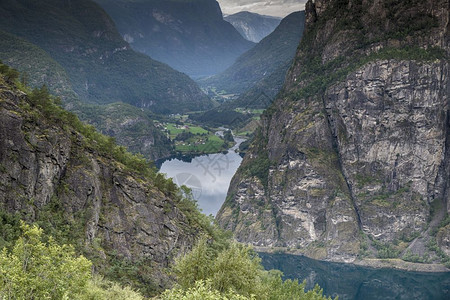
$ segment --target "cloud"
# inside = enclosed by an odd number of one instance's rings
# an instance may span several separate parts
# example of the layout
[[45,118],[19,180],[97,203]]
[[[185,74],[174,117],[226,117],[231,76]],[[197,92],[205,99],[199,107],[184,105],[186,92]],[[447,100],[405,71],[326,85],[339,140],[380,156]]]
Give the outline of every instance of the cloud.
[[217,0],[221,7],[224,14],[232,14],[236,13],[240,11],[249,11],[261,14],[268,15],[283,17],[295,11],[303,10],[305,4],[307,0],[273,0],[269,1],[257,0]]

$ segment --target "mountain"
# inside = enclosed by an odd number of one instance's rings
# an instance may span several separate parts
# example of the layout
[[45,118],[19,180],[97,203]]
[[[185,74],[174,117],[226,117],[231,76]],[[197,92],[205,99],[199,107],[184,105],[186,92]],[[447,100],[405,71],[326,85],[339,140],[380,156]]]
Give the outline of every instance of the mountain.
[[[219,90],[225,90],[226,92],[235,94],[244,92],[249,89],[262,80],[282,68],[286,71],[293,59],[304,28],[304,12],[295,12],[284,18],[279,25],[273,32],[254,47],[239,57],[233,65],[223,72],[219,74],[201,81],[201,85],[206,86],[212,86]],[[284,81],[285,74],[281,72],[277,81]]]
[[73,89],[80,99],[87,102],[102,104],[118,102],[124,102],[160,113],[167,113],[206,109],[212,106],[212,103],[189,77],[174,70],[169,67],[131,49],[128,43],[123,40],[109,16],[96,4],[90,0],[70,1],[46,0],[41,1],[21,0],[6,0],[0,2],[0,29],[19,38],[27,41],[42,49],[65,70]]
[[248,40],[257,43],[272,32],[280,24],[281,18],[277,17],[267,16],[249,12],[244,11],[234,14],[225,16],[224,20],[232,24],[243,37]]
[[264,251],[276,246],[318,259],[352,262],[366,258],[399,258],[412,261],[450,263],[450,159],[449,60],[449,1],[407,1],[309,0],[306,5],[306,23],[303,37],[283,88],[277,99],[261,118],[261,126],[231,184],[226,201],[216,217],[222,227],[232,230],[239,241],[259,246]]
[[223,91],[233,94],[240,94],[236,99],[225,101],[219,106],[205,112],[189,116],[194,120],[214,126],[225,126],[233,128],[240,128],[249,122],[255,116],[236,111],[236,109],[265,109],[271,104],[283,85],[287,71],[291,65],[304,28],[305,15],[303,11],[293,13],[284,18],[276,29],[253,48],[239,57],[233,65],[224,72],[214,76],[200,80],[199,83],[213,95],[219,91]]
[[15,68],[21,72],[21,82],[35,88],[46,85],[51,93],[62,98],[66,108],[74,112],[84,121],[95,126],[100,132],[116,138],[119,144],[125,146],[134,153],[140,153],[150,160],[156,160],[173,155],[173,146],[164,133],[153,124],[154,117],[150,111],[141,109],[126,103],[115,103],[103,105],[89,104],[79,101],[73,89],[69,78],[63,67],[51,58],[49,54],[42,49],[16,36],[0,31],[0,58],[5,64]]
[[224,70],[232,64],[238,56],[251,48],[255,44],[244,39],[231,24],[223,20],[222,13],[218,3],[214,0],[94,0],[104,8],[113,19],[122,35],[136,51],[142,52],[159,61],[163,62],[180,71],[192,76],[202,76],[215,74]]
[[176,256],[184,253],[192,247],[198,235],[211,231],[209,219],[197,211],[194,203],[183,195],[173,182],[149,167],[146,161],[125,151],[123,147],[117,146],[112,139],[96,132],[93,128],[80,122],[75,115],[61,109],[45,89],[30,91],[16,86],[12,82],[18,74],[0,63],[0,225],[1,231],[0,244],[2,248],[12,242],[20,230],[20,220],[34,222],[61,244],[73,244],[78,254],[86,255],[93,263],[95,271],[111,279],[132,285],[149,296],[169,283],[167,266]]
[[0,30],[0,59],[6,64],[20,71],[22,75],[22,81],[33,87],[40,87],[45,84],[52,92],[60,96],[67,102],[77,97],[71,86],[70,79],[65,70],[59,63],[52,59],[50,55],[42,49],[35,45],[27,41],[16,36]]
[[115,138],[118,144],[125,146],[130,152],[142,154],[146,158],[153,161],[169,157],[175,154],[175,149],[173,144],[161,128],[155,125],[155,116],[150,112],[125,103],[115,103],[104,105],[94,105],[77,102],[70,106],[72,111],[83,121],[93,126],[100,132],[104,134]]

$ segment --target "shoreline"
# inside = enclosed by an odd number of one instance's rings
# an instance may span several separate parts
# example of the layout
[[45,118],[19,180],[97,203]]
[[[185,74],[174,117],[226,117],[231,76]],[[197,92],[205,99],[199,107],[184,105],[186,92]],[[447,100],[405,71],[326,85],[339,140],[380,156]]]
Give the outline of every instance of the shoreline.
[[293,251],[293,250],[288,251],[286,248],[279,247],[275,248],[261,247],[253,246],[253,249],[257,252],[261,252],[269,254],[282,254],[298,256],[303,256],[315,260],[325,262],[344,264],[350,264],[362,267],[377,269],[391,269],[412,272],[435,273],[443,273],[450,272],[450,269],[439,263],[435,264],[431,264],[419,263],[404,261],[398,258],[388,259],[373,258],[357,259],[345,261],[331,260],[320,259],[306,255],[305,253],[298,250]]
[[239,145],[247,139],[246,137],[238,136],[234,136],[235,139],[238,139],[238,141],[235,140],[235,141],[232,147],[216,152],[181,152],[176,153],[169,156],[160,158],[154,161],[153,162],[156,168],[159,170],[164,162],[176,159],[186,162],[191,162],[194,158],[206,155],[211,155],[215,154],[226,153],[229,151],[234,151],[238,150]]

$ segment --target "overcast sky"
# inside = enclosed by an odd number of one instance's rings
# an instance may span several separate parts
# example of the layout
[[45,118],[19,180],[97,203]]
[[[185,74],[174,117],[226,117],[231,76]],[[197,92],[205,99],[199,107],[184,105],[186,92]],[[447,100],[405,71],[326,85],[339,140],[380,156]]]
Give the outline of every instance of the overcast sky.
[[224,14],[233,14],[240,11],[247,11],[254,12],[259,14],[283,17],[295,11],[303,10],[305,4],[307,0],[274,0],[270,1],[258,0],[217,0],[221,7]]

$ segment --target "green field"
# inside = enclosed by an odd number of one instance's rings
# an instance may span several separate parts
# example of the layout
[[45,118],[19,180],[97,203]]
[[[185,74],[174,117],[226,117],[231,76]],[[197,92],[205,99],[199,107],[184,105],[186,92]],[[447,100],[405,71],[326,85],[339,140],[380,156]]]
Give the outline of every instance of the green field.
[[195,135],[208,134],[210,132],[201,127],[188,124],[186,125],[177,125],[174,123],[168,123],[167,122],[166,127],[169,132],[169,135],[171,139],[173,139],[179,134],[183,132],[190,132]]
[[257,109],[241,108],[236,108],[235,111],[237,112],[244,113],[248,113],[256,115],[261,115],[264,111],[266,109]]
[[[196,126],[188,123],[183,125],[172,123],[165,123],[164,125],[168,132],[170,139],[175,141],[175,147],[176,151],[184,153],[214,153],[222,151],[228,149],[230,145],[226,144],[222,138],[215,135],[215,131],[209,131],[199,126]],[[183,132],[188,132],[194,135],[193,136],[183,141],[175,140],[176,137]]]
[[202,139],[195,137],[190,139],[183,144],[181,143],[176,144],[176,150],[181,152],[188,153],[196,152],[201,153],[216,153],[227,149],[227,147],[224,147],[224,142],[221,138],[212,134]]

